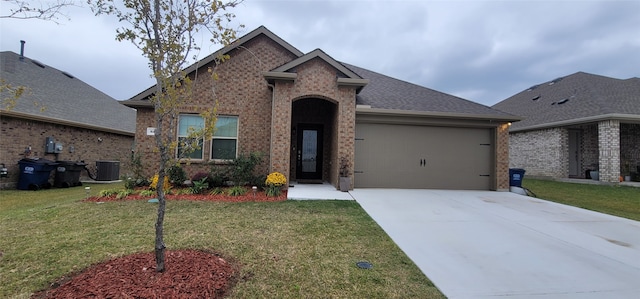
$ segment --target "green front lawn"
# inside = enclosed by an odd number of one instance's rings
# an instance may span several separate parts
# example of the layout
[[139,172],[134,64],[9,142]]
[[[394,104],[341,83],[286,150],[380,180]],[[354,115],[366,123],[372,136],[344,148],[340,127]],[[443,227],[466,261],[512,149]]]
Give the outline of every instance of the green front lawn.
[[[165,225],[165,241],[169,249],[196,248],[219,252],[240,264],[239,281],[231,293],[231,298],[440,298],[444,297],[410,260],[355,201],[289,201],[273,203],[232,203],[168,201]],[[153,251],[154,227],[157,205],[143,201],[96,203],[79,202],[86,195],[83,187],[34,191],[0,191],[0,298],[14,297],[27,298],[34,292],[47,287],[59,277],[85,268],[92,264],[128,254]],[[89,185],[94,196],[102,189],[122,188],[122,185]],[[366,271],[355,266],[357,261],[369,261],[375,266]]]
[[523,187],[529,189],[535,193],[538,198],[609,214],[640,221],[640,188],[624,186],[596,185],[560,182],[554,181],[527,179],[526,176],[523,180]]

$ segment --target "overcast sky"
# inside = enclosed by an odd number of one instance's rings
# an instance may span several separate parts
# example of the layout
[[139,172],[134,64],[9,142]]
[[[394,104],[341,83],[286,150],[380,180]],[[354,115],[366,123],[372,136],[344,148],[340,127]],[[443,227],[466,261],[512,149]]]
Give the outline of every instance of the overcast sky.
[[[597,1],[475,1],[345,0],[340,1],[314,0],[247,0],[233,11],[237,16],[236,22],[246,25],[243,34],[263,25],[304,53],[320,48],[334,59],[490,106],[533,85],[581,71],[622,79],[640,76],[640,1],[601,0]],[[61,17],[59,25],[48,21],[0,19],[1,35],[0,50],[20,53],[20,40],[26,40],[25,56],[68,72],[118,100],[128,99],[152,85],[146,59],[129,42],[117,42],[114,38],[118,22],[110,16],[94,16],[87,7],[65,9],[70,20]],[[200,54],[200,59],[217,50],[219,46],[204,46]],[[4,15],[8,7],[3,1],[1,9]]]

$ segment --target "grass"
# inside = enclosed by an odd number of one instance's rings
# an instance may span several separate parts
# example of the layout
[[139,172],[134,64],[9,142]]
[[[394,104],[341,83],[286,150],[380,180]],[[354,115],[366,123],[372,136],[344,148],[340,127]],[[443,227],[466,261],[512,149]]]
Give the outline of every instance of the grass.
[[[231,298],[445,298],[355,201],[289,201],[274,203],[229,203],[170,201],[167,205],[165,228],[165,241],[169,249],[193,248],[216,251],[240,264],[240,280],[232,291]],[[92,264],[132,253],[152,251],[155,218],[157,205],[141,201],[112,202],[100,204],[79,202],[86,195],[83,187],[35,191],[0,191],[0,298],[27,298],[34,292],[47,287],[59,277],[85,268]],[[94,196],[102,189],[122,188],[114,185],[89,185]],[[357,261],[368,261],[374,265],[373,269],[365,270],[355,267]]]
[[527,188],[534,192],[537,197],[548,200],[604,213],[634,220],[640,221],[640,188],[625,186],[597,185],[570,183],[543,180],[525,179],[523,181],[523,187]]

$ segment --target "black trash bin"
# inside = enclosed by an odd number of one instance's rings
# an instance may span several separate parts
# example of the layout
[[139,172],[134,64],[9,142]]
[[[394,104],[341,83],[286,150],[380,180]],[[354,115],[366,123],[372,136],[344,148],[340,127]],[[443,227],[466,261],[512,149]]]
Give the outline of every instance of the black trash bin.
[[47,189],[51,187],[49,180],[51,171],[59,164],[50,160],[38,158],[23,158],[18,162],[20,170],[18,185],[18,190],[32,190]]
[[86,165],[85,163],[73,161],[57,161],[59,164],[56,169],[56,172],[54,180],[54,187],[65,188],[76,186],[81,186],[80,177],[81,172]]
[[521,187],[522,187],[522,181],[524,177],[525,171],[524,169],[518,168],[510,168],[509,171],[509,178],[510,186]]

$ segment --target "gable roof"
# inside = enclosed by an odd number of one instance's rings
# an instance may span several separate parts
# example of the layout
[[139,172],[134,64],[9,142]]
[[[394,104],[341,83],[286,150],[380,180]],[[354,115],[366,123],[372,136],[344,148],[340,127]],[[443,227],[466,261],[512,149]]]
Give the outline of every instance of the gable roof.
[[[50,66],[9,51],[0,52],[0,77],[12,86],[24,86],[29,89],[16,101],[16,106],[8,110],[2,107],[2,114],[12,116],[42,121],[81,127],[133,136],[135,132],[136,111],[121,104],[116,100],[73,76]],[[2,98],[8,97],[8,94],[2,93]]]
[[[318,48],[305,55],[262,25],[255,30],[185,69],[187,74],[208,63],[220,55],[225,54],[258,36],[263,34],[294,54],[297,58],[262,74],[270,83],[274,80],[296,80],[297,74],[291,70],[313,59],[321,59],[339,71],[337,81],[338,85],[355,86],[357,93],[357,104],[370,107],[369,112],[383,111],[401,114],[418,114],[426,116],[451,117],[503,121],[519,121],[519,117],[467,100],[390,77],[348,64],[337,61]],[[154,91],[153,86],[124,102],[130,107],[151,107],[151,103],[147,99]]]
[[493,108],[524,117],[525,119],[511,126],[511,131],[517,131],[570,125],[598,121],[606,119],[617,119],[629,121],[640,122],[640,78],[636,77],[624,80],[581,72],[573,74],[533,86],[494,105]]
[[365,69],[356,66],[344,64],[365,79],[366,77],[371,82],[358,94],[356,104],[369,107],[378,110],[389,110],[401,112],[418,113],[425,115],[478,118],[482,118],[507,121],[518,121],[520,118],[511,114],[496,110],[484,105],[441,92],[384,75]]
[[[189,74],[195,71],[199,68],[208,64],[217,58],[228,53],[260,35],[264,35],[266,36],[290,52],[298,57],[302,56],[303,53],[284,40],[279,37],[265,27],[261,26],[234,41],[230,44],[207,56],[184,69],[185,73]],[[153,85],[128,100],[122,102],[126,105],[132,107],[152,107],[151,103],[146,99],[153,94],[155,85]]]
[[276,79],[293,80],[297,77],[295,73],[289,71],[313,59],[317,58],[322,60],[327,63],[340,72],[338,75],[337,81],[338,85],[343,85],[356,86],[358,94],[362,88],[368,84],[369,80],[363,78],[346,67],[341,63],[332,58],[323,51],[319,49],[317,49],[309,53],[299,57],[271,71],[263,73],[264,77],[270,82]]

